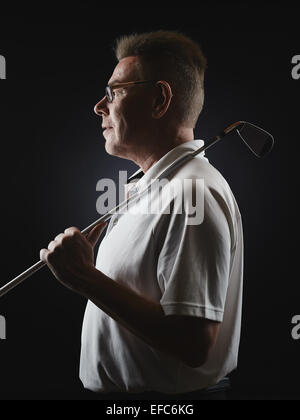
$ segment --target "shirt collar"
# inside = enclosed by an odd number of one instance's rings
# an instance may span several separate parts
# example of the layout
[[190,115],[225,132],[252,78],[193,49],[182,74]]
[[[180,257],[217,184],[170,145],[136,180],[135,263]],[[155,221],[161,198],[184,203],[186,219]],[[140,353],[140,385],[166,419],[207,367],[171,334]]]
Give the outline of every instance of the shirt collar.
[[[153,164],[145,174],[140,168],[128,178],[127,183],[136,183],[135,188],[139,191],[146,187],[152,180],[158,178],[163,171],[176,160],[183,156],[188,154],[198,149],[204,145],[204,140],[191,140],[193,141],[186,142],[176,147],[171,150],[166,154],[158,161]],[[204,151],[197,156],[204,158]]]

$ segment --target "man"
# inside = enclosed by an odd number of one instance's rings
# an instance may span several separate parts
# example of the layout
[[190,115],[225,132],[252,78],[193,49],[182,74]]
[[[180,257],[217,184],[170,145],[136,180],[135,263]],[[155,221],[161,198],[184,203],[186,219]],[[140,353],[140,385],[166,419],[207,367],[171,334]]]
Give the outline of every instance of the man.
[[[206,158],[199,155],[168,177],[170,183],[180,180],[204,180],[204,217],[199,224],[189,223],[189,217],[180,197],[175,196],[163,204],[171,210],[134,215],[129,212],[115,215],[110,221],[105,237],[100,245],[95,268],[93,249],[106,224],[98,224],[86,238],[74,227],[57,236],[46,249],[41,250],[41,259],[46,262],[58,280],[66,286],[89,300],[83,326],[80,376],[85,388],[110,398],[115,393],[127,393],[138,398],[146,391],[176,397],[196,396],[210,398],[215,385],[236,367],[240,334],[242,289],[243,243],[240,213],[230,188],[219,172],[209,164]],[[202,140],[194,140],[194,127],[202,109],[204,96],[203,84],[206,61],[198,45],[187,37],[176,32],[158,31],[151,33],[126,36],[118,40],[116,50],[118,62],[106,88],[106,94],[95,107],[95,113],[101,117],[106,151],[112,155],[132,160],[141,168],[130,179],[135,182],[135,191],[141,191],[160,175],[175,160],[203,145]],[[197,193],[194,182],[188,192]]]

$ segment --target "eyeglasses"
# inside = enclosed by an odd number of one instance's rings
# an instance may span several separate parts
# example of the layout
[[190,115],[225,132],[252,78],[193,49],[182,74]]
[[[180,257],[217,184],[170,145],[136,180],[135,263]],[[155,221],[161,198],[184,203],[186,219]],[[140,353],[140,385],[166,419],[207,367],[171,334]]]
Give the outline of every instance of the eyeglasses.
[[105,94],[106,98],[109,103],[113,102],[115,95],[114,91],[113,90],[118,88],[125,87],[138,84],[151,83],[155,83],[158,81],[154,80],[141,80],[143,81],[138,81],[119,83],[111,86],[107,86],[105,89]]

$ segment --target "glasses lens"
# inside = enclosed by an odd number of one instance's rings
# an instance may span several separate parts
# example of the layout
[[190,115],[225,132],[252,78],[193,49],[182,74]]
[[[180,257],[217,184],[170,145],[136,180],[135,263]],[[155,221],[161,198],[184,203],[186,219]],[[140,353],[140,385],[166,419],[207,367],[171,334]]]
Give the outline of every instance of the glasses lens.
[[105,95],[107,99],[107,100],[110,104],[113,100],[113,94],[112,90],[108,85],[105,90]]

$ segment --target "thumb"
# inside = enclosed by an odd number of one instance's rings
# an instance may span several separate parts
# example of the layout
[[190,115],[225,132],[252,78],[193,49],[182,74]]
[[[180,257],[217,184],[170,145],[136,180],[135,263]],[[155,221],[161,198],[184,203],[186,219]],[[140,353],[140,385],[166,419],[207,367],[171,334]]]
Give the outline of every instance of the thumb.
[[107,222],[101,222],[93,228],[86,237],[92,246],[93,247],[95,246],[101,234],[107,225]]

